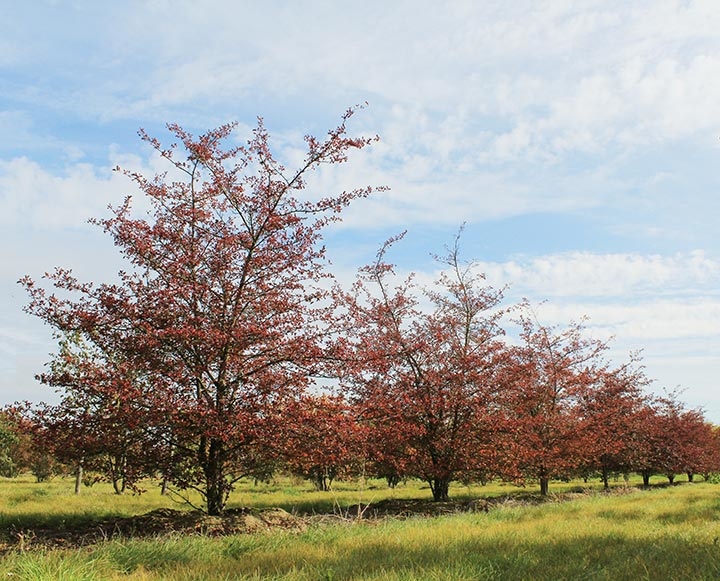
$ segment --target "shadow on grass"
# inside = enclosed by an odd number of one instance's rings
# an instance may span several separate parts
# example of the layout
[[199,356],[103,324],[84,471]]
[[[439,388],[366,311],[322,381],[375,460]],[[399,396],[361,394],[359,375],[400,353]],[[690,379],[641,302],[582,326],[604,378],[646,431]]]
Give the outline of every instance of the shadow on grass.
[[0,536],[11,532],[32,529],[53,529],[61,531],[92,527],[103,520],[121,515],[112,511],[99,513],[90,509],[85,513],[51,514],[40,512],[25,512],[21,514],[7,515],[0,514]]
[[443,546],[399,546],[385,539],[366,543],[357,549],[339,550],[330,556],[314,556],[304,553],[299,560],[279,549],[265,553],[255,553],[252,558],[239,560],[235,571],[262,579],[281,579],[285,576],[297,579],[369,580],[382,579],[454,579],[493,580],[520,579],[545,580],[572,579],[592,580],[695,579],[720,579],[720,546],[711,542],[704,544],[669,538],[644,542],[621,537],[596,534],[569,541],[555,541],[551,539],[463,541]]

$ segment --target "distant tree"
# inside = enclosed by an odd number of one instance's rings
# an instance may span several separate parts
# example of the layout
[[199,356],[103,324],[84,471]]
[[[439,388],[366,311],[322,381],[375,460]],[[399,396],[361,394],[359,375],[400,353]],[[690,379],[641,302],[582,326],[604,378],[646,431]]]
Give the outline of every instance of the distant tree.
[[33,406],[28,402],[19,402],[6,406],[0,411],[0,462],[1,476],[12,478],[24,472],[32,472],[39,481],[45,480],[54,474],[58,466],[49,453],[37,441],[37,427],[33,421],[31,411]]
[[602,356],[608,347],[605,342],[587,338],[582,323],[571,323],[564,330],[540,324],[528,305],[518,319],[521,326],[520,343],[513,348],[515,371],[513,381],[507,396],[517,427],[514,434],[515,460],[519,474],[539,480],[541,495],[548,495],[550,478],[568,475],[586,463],[591,435],[583,430],[582,402],[590,386],[597,384],[606,373],[607,365]]
[[49,365],[48,371],[37,377],[43,383],[63,389],[60,404],[38,407],[34,418],[40,428],[39,436],[44,442],[44,449],[52,452],[56,459],[75,468],[79,481],[83,476],[81,471],[88,470],[111,482],[116,493],[121,495],[128,486],[136,492],[138,480],[155,473],[156,465],[152,456],[155,446],[149,438],[148,413],[144,406],[143,392],[151,389],[143,378],[136,377],[132,366],[113,353],[105,353],[83,339],[80,334],[74,333],[60,338],[58,352]]
[[720,473],[720,427],[714,425],[706,422],[706,426],[710,431],[709,440],[703,457],[702,466],[702,471],[699,472],[705,480],[709,480],[711,475]]
[[324,248],[320,244],[322,231],[351,202],[370,193],[369,187],[315,199],[302,192],[308,173],[319,166],[346,162],[349,150],[366,147],[373,139],[347,137],[346,122],[355,111],[350,110],[324,140],[306,136],[306,155],[297,170],[287,171],[271,154],[268,135],[261,121],[247,145],[225,147],[234,125],[226,125],[196,137],[174,124],[168,128],[177,141],[168,147],[141,131],[141,137],[167,161],[170,173],[150,179],[135,173],[127,173],[151,203],[147,216],[133,217],[130,197],[106,219],[94,220],[110,235],[129,265],[116,284],[81,283],[67,270],[58,269],[47,277],[58,293],[49,294],[28,276],[21,281],[32,299],[27,309],[63,334],[77,333],[102,354],[117,354],[132,375],[146,379],[137,389],[136,406],[142,408],[155,437],[163,439],[163,472],[178,488],[198,490],[210,515],[221,514],[236,480],[263,470],[264,453],[273,448],[284,423],[292,420],[275,412],[304,391],[323,358],[331,308],[320,283],[326,277]]
[[365,459],[365,440],[363,427],[359,424],[352,407],[340,397],[325,395],[314,396],[309,395],[302,398],[292,412],[293,422],[288,426],[289,436],[285,454],[286,458],[285,462],[290,472],[312,481],[318,490],[329,491],[335,479],[362,473]]
[[687,410],[676,393],[669,393],[664,396],[654,398],[642,415],[643,422],[636,454],[645,485],[649,485],[649,477],[654,474],[663,474],[672,485],[677,474],[686,474],[691,482],[696,473],[708,473],[718,468],[718,456],[717,441],[714,436],[712,426],[708,424],[700,410]]
[[5,476],[15,476],[20,473],[29,472],[33,474],[38,482],[43,482],[64,471],[64,466],[54,456],[51,449],[44,438],[42,426],[37,422],[37,408],[28,402],[18,402],[5,407],[0,414],[6,434],[10,437],[5,440],[7,446],[5,450],[12,471]]
[[491,447],[495,426],[493,402],[499,387],[494,376],[501,349],[499,320],[504,312],[499,307],[503,292],[484,285],[483,277],[474,273],[472,266],[459,262],[459,236],[448,255],[437,259],[446,270],[435,287],[425,292],[431,308],[422,310],[418,291],[411,278],[393,288],[389,279],[393,274],[393,267],[383,261],[387,250],[398,238],[388,241],[379,252],[375,263],[363,269],[352,293],[344,297],[348,312],[349,352],[345,379],[369,428],[370,448],[380,452],[379,466],[394,468],[399,474],[421,478],[429,483],[435,501],[448,500],[450,482],[470,471],[485,468],[488,458],[483,452]]
[[394,488],[401,482],[410,477],[414,472],[412,463],[411,434],[406,431],[398,431],[397,422],[369,420],[365,418],[363,425],[367,428],[366,441],[368,461],[367,469],[369,475],[385,479],[390,488]]
[[689,482],[693,481],[696,474],[707,474],[720,471],[720,448],[714,426],[706,420],[702,411],[698,409],[684,410],[679,416],[677,428],[680,441],[682,462],[680,467],[687,476]]
[[625,473],[633,470],[634,436],[637,432],[638,411],[646,404],[646,397],[643,390],[648,381],[638,364],[639,356],[633,356],[630,362],[616,369],[608,369],[596,375],[594,382],[587,383],[580,388],[579,411],[580,419],[579,428],[585,456],[583,467],[586,471],[596,471],[600,473],[605,488],[609,489],[609,478],[612,473]]

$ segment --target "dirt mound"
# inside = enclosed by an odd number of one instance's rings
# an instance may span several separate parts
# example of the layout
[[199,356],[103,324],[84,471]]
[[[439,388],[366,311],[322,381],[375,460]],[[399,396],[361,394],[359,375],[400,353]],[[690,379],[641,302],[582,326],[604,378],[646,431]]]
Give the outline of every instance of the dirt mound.
[[24,550],[37,547],[58,548],[83,546],[114,538],[144,538],[180,534],[184,535],[197,534],[216,536],[235,534],[247,534],[279,529],[302,531],[307,527],[305,521],[292,515],[281,509],[258,510],[246,508],[228,510],[221,516],[209,516],[199,511],[185,511],[162,508],[139,516],[106,519],[89,523],[60,528],[39,528],[5,531],[3,542],[0,546],[2,552],[13,549]]
[[305,526],[304,522],[281,509],[256,510],[248,508],[228,509],[222,516],[210,516],[197,511],[184,511],[168,509],[160,509],[140,516],[114,520],[109,524],[123,536],[149,536],[173,533],[190,534],[194,533],[212,536],[234,534],[255,533],[277,528],[299,530],[304,530]]

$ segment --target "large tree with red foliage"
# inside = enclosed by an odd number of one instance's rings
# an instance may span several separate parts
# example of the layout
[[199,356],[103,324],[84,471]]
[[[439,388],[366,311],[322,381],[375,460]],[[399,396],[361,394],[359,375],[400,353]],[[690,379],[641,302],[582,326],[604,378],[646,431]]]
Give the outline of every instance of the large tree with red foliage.
[[27,309],[63,333],[78,333],[103,354],[115,353],[144,383],[136,403],[162,443],[164,471],[177,486],[199,490],[210,514],[221,514],[235,480],[262,468],[266,456],[278,453],[273,433],[286,418],[279,413],[284,401],[300,395],[322,357],[330,310],[319,281],[325,274],[324,250],[319,243],[323,228],[356,198],[369,194],[368,188],[312,199],[302,193],[308,172],[321,165],[346,162],[349,149],[365,147],[372,139],[347,137],[346,128],[351,109],[324,140],[306,136],[307,154],[296,170],[286,170],[271,154],[268,135],[261,121],[246,146],[225,146],[233,128],[230,124],[196,137],[174,124],[168,128],[177,141],[168,147],[141,132],[142,137],[168,162],[169,173],[150,178],[128,172],[150,203],[149,216],[133,216],[130,196],[105,219],[94,220],[110,235],[129,265],[117,283],[95,284],[78,281],[70,271],[59,269],[46,277],[58,292],[50,294],[28,277],[22,280],[32,299]]
[[[496,427],[493,404],[498,385],[495,377],[502,348],[499,323],[503,312],[498,306],[503,293],[485,285],[482,276],[474,273],[472,266],[460,263],[458,241],[446,257],[439,257],[440,263],[446,270],[435,287],[424,294],[430,305],[424,310],[420,304],[421,296],[412,280],[392,286],[393,266],[383,261],[387,249],[396,240],[390,240],[379,252],[375,263],[363,269],[352,294],[346,297],[350,346],[346,376],[362,416],[370,427],[370,446],[383,453],[385,464],[428,482],[435,500],[447,500],[451,480],[476,471],[484,471],[492,465],[493,433]],[[393,437],[392,447],[384,442]]]

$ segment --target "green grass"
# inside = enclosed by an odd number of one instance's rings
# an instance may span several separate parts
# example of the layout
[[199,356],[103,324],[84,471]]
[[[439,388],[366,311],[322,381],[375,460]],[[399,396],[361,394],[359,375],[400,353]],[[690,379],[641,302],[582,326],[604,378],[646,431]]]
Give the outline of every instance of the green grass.
[[141,495],[125,494],[121,496],[114,494],[110,485],[102,483],[89,487],[83,487],[80,495],[74,495],[74,478],[55,478],[48,482],[36,483],[32,476],[22,476],[14,479],[0,478],[0,529],[46,526],[60,526],[63,522],[69,526],[75,523],[98,520],[106,517],[127,516],[145,513],[159,507],[178,507],[170,498],[161,496],[159,488],[152,483],[148,483],[146,493]]
[[[302,533],[279,531],[263,534],[226,537],[178,536],[146,540],[115,540],[79,550],[10,552],[0,562],[0,579],[172,580],[231,579],[297,581],[333,580],[394,581],[415,579],[430,580],[525,580],[720,579],[720,486],[706,483],[637,490],[626,494],[581,496],[569,502],[549,502],[533,506],[508,503],[487,513],[462,514],[430,519],[388,520],[372,523],[317,524]],[[178,507],[155,491],[142,496],[116,497],[99,484],[76,498],[71,493],[71,483],[62,481],[41,485],[0,481],[0,511],[4,523],[28,514],[34,519],[43,505],[57,518],[65,514],[138,514],[163,505]],[[366,484],[361,491],[351,484],[339,485],[334,493],[317,493],[304,483],[279,482],[266,485],[243,484],[232,504],[285,507],[292,510],[347,506],[358,502],[386,498],[428,498],[429,492],[416,482],[390,490],[377,480]],[[502,495],[517,489],[499,485],[467,488],[458,485],[450,492],[456,497]],[[565,485],[553,483],[552,491],[570,490],[579,486],[578,482]],[[534,487],[523,492],[536,493]]]

